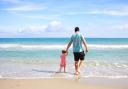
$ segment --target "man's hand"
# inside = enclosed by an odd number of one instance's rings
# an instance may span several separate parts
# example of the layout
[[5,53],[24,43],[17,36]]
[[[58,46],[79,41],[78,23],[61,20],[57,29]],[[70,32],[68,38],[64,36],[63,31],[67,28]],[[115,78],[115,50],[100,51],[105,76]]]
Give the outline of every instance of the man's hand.
[[86,52],[88,52],[88,49],[86,49]]

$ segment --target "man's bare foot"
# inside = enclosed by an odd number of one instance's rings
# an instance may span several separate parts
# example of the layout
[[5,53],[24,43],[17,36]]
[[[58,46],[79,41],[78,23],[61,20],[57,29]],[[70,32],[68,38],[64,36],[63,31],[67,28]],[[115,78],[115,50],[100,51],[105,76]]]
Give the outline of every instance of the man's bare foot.
[[81,74],[79,73],[81,72],[77,72],[73,74],[78,75]]
[[80,75],[78,75],[80,74],[76,75],[76,79],[77,81],[80,80]]

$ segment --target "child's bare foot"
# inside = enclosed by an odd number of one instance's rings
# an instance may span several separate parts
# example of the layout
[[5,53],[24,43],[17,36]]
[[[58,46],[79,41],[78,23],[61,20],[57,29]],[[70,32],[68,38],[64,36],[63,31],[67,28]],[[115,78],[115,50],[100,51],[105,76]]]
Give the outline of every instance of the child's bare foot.
[[61,73],[60,69],[59,71],[55,72],[57,73]]
[[58,71],[56,72],[54,73],[61,73]]

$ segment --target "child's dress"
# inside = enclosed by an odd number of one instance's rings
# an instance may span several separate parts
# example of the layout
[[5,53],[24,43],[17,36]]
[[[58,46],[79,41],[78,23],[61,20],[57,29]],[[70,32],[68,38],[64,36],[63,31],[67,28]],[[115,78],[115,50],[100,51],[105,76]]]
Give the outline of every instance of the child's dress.
[[66,64],[66,57],[63,53],[60,57],[61,59],[61,63],[60,64],[61,66],[65,66]]

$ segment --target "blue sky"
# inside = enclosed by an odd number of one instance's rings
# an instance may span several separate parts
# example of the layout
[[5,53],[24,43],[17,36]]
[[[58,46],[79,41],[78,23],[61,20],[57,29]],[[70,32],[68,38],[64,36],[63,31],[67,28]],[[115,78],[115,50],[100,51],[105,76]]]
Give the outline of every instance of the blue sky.
[[128,38],[128,0],[0,0],[0,38],[7,38],[32,37],[69,37],[72,35],[74,27],[78,26],[85,37],[92,38]]

